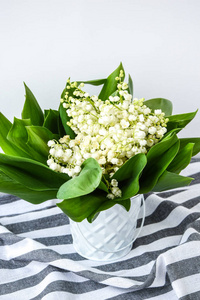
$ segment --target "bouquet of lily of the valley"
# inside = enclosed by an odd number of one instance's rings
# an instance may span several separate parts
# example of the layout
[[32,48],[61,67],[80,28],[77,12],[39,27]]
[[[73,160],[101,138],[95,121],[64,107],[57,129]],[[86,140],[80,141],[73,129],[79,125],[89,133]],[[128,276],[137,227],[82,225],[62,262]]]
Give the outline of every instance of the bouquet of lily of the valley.
[[[61,97],[59,110],[42,110],[29,88],[25,84],[26,98],[22,113],[22,119],[14,118],[13,124],[2,114],[0,114],[0,145],[5,154],[0,154],[0,192],[12,194],[30,202],[36,204],[55,198],[62,199],[57,205],[73,220],[79,222],[86,218],[91,222],[98,213],[120,203],[128,211],[130,207],[130,198],[136,195],[153,191],[157,192],[187,185],[191,182],[192,178],[182,176],[178,174],[189,164],[191,157],[200,152],[200,138],[178,138],[177,133],[185,127],[195,116],[196,112],[176,115],[172,115],[172,104],[168,99],[158,98],[148,100],[133,98],[133,83],[129,74],[128,83],[124,82],[125,72],[121,63],[118,68],[105,79],[86,81],[72,82],[69,78]],[[102,85],[101,94],[90,96],[85,90],[84,86],[89,84],[97,86]]]

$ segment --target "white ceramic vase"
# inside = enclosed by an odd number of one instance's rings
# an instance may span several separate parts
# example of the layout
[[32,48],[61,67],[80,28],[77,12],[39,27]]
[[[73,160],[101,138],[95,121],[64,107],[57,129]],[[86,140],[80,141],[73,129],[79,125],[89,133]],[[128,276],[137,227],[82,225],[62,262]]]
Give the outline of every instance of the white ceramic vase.
[[[138,236],[143,225],[145,216],[145,207],[143,195],[138,195],[131,198],[131,206],[129,211],[127,212],[124,207],[118,204],[115,205],[109,209],[101,212],[95,220],[90,224],[86,219],[81,222],[75,222],[70,219],[70,225],[74,248],[80,255],[90,260],[103,261],[112,261],[117,260],[129,253],[135,240]],[[140,218],[140,226],[137,228],[138,218]]]

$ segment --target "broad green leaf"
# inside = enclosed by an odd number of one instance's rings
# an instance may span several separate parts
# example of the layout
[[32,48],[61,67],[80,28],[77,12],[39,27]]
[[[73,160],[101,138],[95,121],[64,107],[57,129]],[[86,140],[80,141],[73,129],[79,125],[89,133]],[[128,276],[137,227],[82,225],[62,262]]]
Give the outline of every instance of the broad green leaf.
[[31,91],[26,85],[25,83],[24,83],[26,95],[25,94],[26,99],[24,105],[22,113],[22,119],[30,119],[32,125],[42,125],[44,121],[44,116],[42,111],[35,97]]
[[132,197],[137,194],[137,193],[139,189],[139,178],[141,174],[141,173],[145,166],[147,162],[146,155],[143,153],[141,153],[136,155],[131,158],[114,174],[112,178],[116,179],[120,184],[119,185],[119,186],[122,191],[122,196],[117,200],[125,200]]
[[168,137],[174,135],[172,134],[176,134],[182,129],[180,128],[174,128],[176,129],[172,129],[171,131],[166,132],[161,140],[162,141],[166,140]]
[[129,73],[128,82],[129,92],[133,97],[133,82],[131,77]]
[[59,133],[59,111],[55,110],[52,110],[50,109],[45,111],[45,117],[44,121],[43,126],[44,127],[50,130],[52,133],[57,134]]
[[[109,98],[109,96],[113,94],[117,89],[118,80],[117,82],[115,79],[115,78],[119,76],[121,70],[125,71],[121,62],[117,69],[110,74],[106,80],[103,86],[101,91],[100,92],[99,97],[101,100],[105,100]],[[125,72],[124,73],[125,75]]]
[[131,200],[129,199],[125,199],[127,200],[120,201],[116,201],[118,204],[123,206],[126,210],[127,211],[129,211],[131,206]]
[[50,199],[55,199],[57,191],[55,190],[35,191],[28,188],[14,180],[10,178],[4,173],[0,171],[0,192],[11,194],[27,201],[33,204],[37,204],[41,203]]
[[6,155],[0,153],[0,170],[8,176],[19,183],[29,188],[37,191],[50,190],[58,190],[61,185],[68,180],[69,180],[69,176],[66,174],[58,173],[52,170],[48,167],[36,161],[26,158],[11,156]]
[[[26,126],[26,128],[28,136],[27,145],[30,149],[30,153],[33,153],[33,150],[39,154],[40,156],[41,154],[41,158],[40,162],[44,163],[45,165],[48,158],[49,152],[49,148],[47,144],[49,140],[56,139],[58,139],[58,135],[54,135],[51,131],[50,132],[47,128],[39,126]],[[43,161],[42,159],[43,157]]]
[[[46,162],[48,155],[48,148],[46,144],[46,151],[44,155],[44,147],[41,149],[36,146],[41,145],[39,137],[34,136],[34,143],[33,140],[33,131],[29,128],[31,124],[31,123],[30,119],[25,119],[21,120],[16,118],[14,118],[14,122],[7,136],[8,140],[14,144],[19,148],[26,153],[27,157],[31,159],[33,159],[43,163],[47,163]],[[37,128],[38,133],[43,131],[42,137],[43,139],[44,137],[44,131],[48,129],[41,130],[43,129],[41,128],[43,127],[37,126],[38,130]],[[38,145],[33,145],[35,143]],[[29,129],[29,134],[28,132]]]
[[19,148],[13,143],[8,140],[7,137],[8,133],[12,126],[12,124],[1,112],[0,114],[0,146],[4,152],[6,154],[16,156],[29,157],[29,155],[25,152]]
[[[72,118],[67,115],[67,109],[63,107],[63,105],[61,102],[59,108],[60,121],[61,121],[59,125],[63,124],[62,125],[62,126],[59,126],[60,132],[62,132],[62,127],[64,128],[64,135],[69,135],[71,139],[74,139],[76,135],[72,129],[67,125],[67,122]],[[61,95],[61,99],[64,99],[65,97],[66,92],[68,93],[68,97],[72,96],[73,98],[73,93],[75,90],[75,88],[73,88],[67,89],[67,87],[66,86]],[[67,86],[67,84],[65,85]]]
[[130,199],[129,199],[122,201],[117,201],[117,198],[115,202],[115,200],[108,200],[102,203],[98,208],[98,209],[91,214],[87,217],[88,222],[92,223],[97,217],[101,211],[107,210],[108,209],[112,207],[117,204],[121,205],[128,211],[129,211],[131,203]]
[[59,137],[63,137],[66,133],[63,125],[62,122],[60,115],[59,113],[58,126],[58,131]]
[[152,147],[149,151],[147,155],[147,164],[143,171],[142,175],[140,179],[140,187],[139,194],[143,194],[148,192],[152,190],[154,186],[157,182],[159,178],[166,169],[171,162],[173,160],[179,149],[179,141],[176,135],[174,133],[172,136],[168,136],[166,139],[161,141]]
[[107,201],[105,196],[105,201],[94,211],[87,217],[88,222],[92,223],[97,217],[101,211],[107,210],[108,209],[114,206],[116,203],[115,201],[107,199]]
[[57,197],[59,199],[67,199],[74,198],[91,193],[92,192],[98,187],[101,181],[102,173],[102,172],[101,168],[96,160],[92,158],[88,158],[90,159],[85,160],[81,167],[82,167],[82,169],[79,175],[69,180],[61,186],[58,192]]
[[177,154],[168,167],[167,170],[170,172],[179,174],[190,162],[192,155],[194,144],[192,143],[188,143],[188,144],[181,148]]
[[103,181],[101,181],[98,187],[98,189],[105,191],[107,193],[109,193],[108,189],[106,185]]
[[62,123],[63,126],[65,130],[65,134],[70,136],[71,139],[74,139],[76,135],[72,129],[67,125],[67,123],[70,119],[70,116],[69,118],[66,112],[66,109],[64,108],[62,104],[60,104],[59,110],[60,116]]
[[194,145],[193,149],[192,156],[194,156],[200,152],[200,138],[181,138],[179,139],[180,141],[180,149],[181,149],[187,145],[189,143],[193,143]]
[[194,112],[182,114],[174,115],[167,117],[169,118],[169,122],[167,124],[167,131],[170,131],[175,128],[183,128],[194,118],[197,113],[198,110],[197,110]]
[[56,205],[70,218],[74,221],[76,222],[80,222],[89,216],[95,211],[96,211],[101,204],[106,201],[106,197],[101,195],[101,194],[94,192],[87,195],[85,195],[65,200],[60,203]]
[[181,187],[183,187],[190,184],[190,183],[193,179],[193,178],[181,176],[181,175],[176,174],[166,171],[165,171],[158,180],[156,184],[153,189],[154,192],[160,192],[176,188]]
[[14,120],[13,124],[10,129],[7,136],[7,139],[29,155],[30,158],[29,148],[26,144],[26,143],[28,139],[28,134],[26,128],[26,126],[30,126],[31,124],[31,120],[29,119],[25,119],[21,120],[21,119],[14,118]]
[[170,116],[172,113],[173,105],[172,107],[172,102],[169,100],[162,98],[155,98],[148,100],[144,101],[144,104],[147,106],[153,111],[157,109],[161,109],[162,111],[163,112],[164,112],[166,116]]
[[138,172],[133,168],[138,167],[140,171],[142,168],[146,163],[146,156],[144,153],[140,153],[135,155],[124,163],[115,173],[112,177],[112,179],[116,179],[118,182],[123,181],[127,179],[131,179],[129,178],[133,176],[134,173],[137,177],[138,176]]

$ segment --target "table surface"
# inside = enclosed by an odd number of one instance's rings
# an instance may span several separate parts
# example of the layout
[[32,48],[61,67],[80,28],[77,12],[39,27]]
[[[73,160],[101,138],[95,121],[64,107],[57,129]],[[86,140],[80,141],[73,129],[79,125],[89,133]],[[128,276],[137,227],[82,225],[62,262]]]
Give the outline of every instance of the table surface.
[[56,300],[77,299],[83,300],[98,299],[137,300],[141,299],[156,300],[200,300],[200,159],[193,159],[189,166],[181,173],[186,176],[190,176],[194,178],[190,186],[165,192],[146,195],[146,216],[144,226],[130,253],[119,261],[109,263],[92,261],[85,259],[76,253],[73,247],[70,231],[69,220],[55,204],[55,200],[51,200],[39,205],[33,205],[14,196],[4,194],[0,194],[0,300],[23,300],[32,299]]

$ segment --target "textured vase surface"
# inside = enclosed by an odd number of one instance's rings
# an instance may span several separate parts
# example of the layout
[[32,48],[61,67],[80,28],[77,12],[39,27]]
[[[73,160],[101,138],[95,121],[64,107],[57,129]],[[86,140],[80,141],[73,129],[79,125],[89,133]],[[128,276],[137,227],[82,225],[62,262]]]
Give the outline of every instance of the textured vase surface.
[[[101,212],[97,218],[91,223],[86,220],[79,222],[70,221],[70,225],[74,248],[80,255],[91,260],[106,261],[117,260],[130,252],[132,245],[138,234],[143,224],[145,212],[144,211],[144,199],[142,194],[131,198],[131,209],[127,212],[124,207],[118,204],[107,210]],[[138,217],[141,219],[140,228],[137,228]]]

